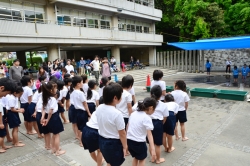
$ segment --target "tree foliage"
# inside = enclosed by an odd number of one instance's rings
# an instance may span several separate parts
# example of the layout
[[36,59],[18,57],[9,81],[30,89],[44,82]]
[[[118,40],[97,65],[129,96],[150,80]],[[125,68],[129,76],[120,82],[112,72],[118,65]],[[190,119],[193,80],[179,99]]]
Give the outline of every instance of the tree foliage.
[[163,36],[165,41],[191,41],[204,38],[210,38],[226,36],[232,36],[248,34],[250,33],[250,0],[155,0],[156,8],[163,10],[163,16],[162,21],[156,24],[156,30],[159,32],[163,32],[162,34],[166,33],[167,35]]

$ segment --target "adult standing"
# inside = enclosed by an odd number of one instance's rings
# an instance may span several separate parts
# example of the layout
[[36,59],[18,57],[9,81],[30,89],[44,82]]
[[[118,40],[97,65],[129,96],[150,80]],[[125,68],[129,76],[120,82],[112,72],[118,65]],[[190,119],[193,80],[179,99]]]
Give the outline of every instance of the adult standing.
[[231,72],[231,62],[229,58],[228,59],[226,62],[226,75],[229,70],[229,75]]
[[57,58],[54,62],[53,66],[53,70],[56,71],[60,69],[59,60]]
[[90,63],[90,66],[93,68],[93,72],[95,76],[96,82],[99,86],[99,69],[100,63],[98,59],[98,56],[96,55],[94,60]]
[[46,62],[43,62],[42,66],[44,70],[45,70],[48,74],[49,70],[48,66]]
[[80,75],[86,74],[85,73],[85,68],[86,62],[83,57],[81,57],[80,64]]
[[74,71],[74,68],[71,64],[71,60],[69,58],[67,61],[67,65],[65,66],[65,70],[66,69],[68,74],[70,74],[71,71]]
[[135,68],[134,67],[134,59],[132,55],[130,61],[131,69]]
[[74,58],[73,60],[72,58],[72,62],[71,63],[74,69],[73,71],[77,74],[77,70],[75,69],[77,69],[77,65]]
[[48,61],[48,71],[51,76],[52,69],[53,71],[53,66],[51,62],[52,61]]
[[9,78],[16,81],[20,82],[20,81],[24,74],[23,67],[18,65],[20,65],[20,63],[19,59],[15,59],[13,62],[13,66],[10,67],[9,72]]
[[108,77],[110,81],[111,79],[111,72],[110,68],[111,66],[107,58],[105,56],[104,59],[101,63],[100,65],[101,67],[101,71],[102,77]]
[[63,59],[62,60],[61,58],[60,63],[61,68],[64,68],[65,67]]
[[3,60],[2,65],[3,69],[5,73],[5,76],[8,77],[9,77],[9,73],[8,70],[9,72],[7,65],[6,67],[6,62],[4,61]]
[[46,70],[42,67],[39,67],[37,74],[37,79],[38,81],[40,77],[43,76],[47,78],[47,80],[49,76],[48,75],[47,71],[44,71]]

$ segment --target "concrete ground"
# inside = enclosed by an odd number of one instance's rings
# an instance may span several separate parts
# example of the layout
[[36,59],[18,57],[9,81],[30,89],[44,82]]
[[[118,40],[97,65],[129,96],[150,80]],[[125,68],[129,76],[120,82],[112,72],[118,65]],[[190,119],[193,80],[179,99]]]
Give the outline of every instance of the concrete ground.
[[[185,142],[180,141],[174,141],[174,145],[176,150],[171,153],[165,153],[162,147],[162,155],[166,160],[166,162],[158,165],[191,166],[208,166],[212,165],[217,166],[227,165],[234,166],[250,166],[250,160],[249,158],[250,154],[250,117],[249,104],[245,101],[235,101],[212,98],[191,97],[189,108],[187,112],[188,120],[186,124],[186,134],[189,140]],[[22,123],[19,133],[19,137],[26,145],[25,147],[9,149],[5,154],[0,154],[0,165],[5,166],[20,165],[24,166],[28,165],[33,166],[48,165],[72,165],[93,166],[95,165],[87,151],[80,147],[75,139],[70,123],[65,125],[65,131],[60,134],[61,138],[61,145],[62,149],[67,150],[66,154],[59,157],[51,154],[50,151],[45,150],[43,140],[32,136],[26,135]],[[164,80],[167,85],[173,85],[174,82],[179,79],[185,80],[188,87],[193,88],[199,88],[197,87],[207,88],[244,90],[249,91],[248,86],[244,86],[244,84],[234,85],[221,73],[213,73],[209,80],[205,74],[199,73],[184,73],[166,69],[162,69],[164,72]],[[141,100],[150,95],[144,90],[146,82],[146,76],[152,73],[155,68],[147,68],[149,69],[130,71],[123,73],[115,73],[120,80],[125,74],[132,74],[135,79],[136,100]],[[123,165],[127,166],[131,165],[132,158],[129,155]],[[157,165],[149,162],[149,157],[146,161],[147,166]]]

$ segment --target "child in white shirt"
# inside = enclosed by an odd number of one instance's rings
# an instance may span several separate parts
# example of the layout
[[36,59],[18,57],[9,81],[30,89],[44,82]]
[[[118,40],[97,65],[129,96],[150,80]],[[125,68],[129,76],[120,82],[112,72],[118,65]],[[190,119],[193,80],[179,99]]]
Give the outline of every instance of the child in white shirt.
[[99,104],[99,93],[96,91],[97,85],[96,81],[92,80],[91,79],[88,83],[88,86],[89,88],[87,92],[87,102],[89,110],[91,114],[96,110],[96,106],[97,108]]
[[172,92],[170,93],[172,94],[174,98],[176,103],[179,105],[179,109],[177,114],[176,115],[176,125],[175,132],[176,140],[178,140],[181,138],[178,135],[177,127],[178,125],[178,120],[180,123],[182,137],[182,141],[185,141],[189,139],[185,136],[185,127],[184,123],[187,122],[187,117],[186,113],[188,106],[188,102],[190,99],[187,93],[186,92],[186,85],[184,81],[180,80],[175,82],[175,90]]
[[99,96],[102,97],[103,95],[103,90],[105,86],[109,84],[109,80],[108,77],[102,77],[99,88]]
[[149,115],[153,114],[156,107],[156,100],[152,98],[148,97],[143,100],[136,105],[138,105],[136,111],[132,113],[129,119],[127,134],[127,137],[128,149],[133,158],[133,164],[131,165],[136,165],[144,166],[145,164],[145,160],[147,156],[146,136],[148,138],[152,156],[152,159],[155,160],[156,154],[155,156],[155,151],[154,142],[151,130],[153,130],[154,126],[153,125],[152,120]]
[[151,88],[155,86],[155,85],[159,85],[161,87],[162,91],[162,97],[161,95],[160,99],[163,103],[165,98],[166,92],[166,85],[165,81],[163,81],[161,80],[163,76],[163,72],[160,70],[154,70],[153,75],[153,81],[151,83]]

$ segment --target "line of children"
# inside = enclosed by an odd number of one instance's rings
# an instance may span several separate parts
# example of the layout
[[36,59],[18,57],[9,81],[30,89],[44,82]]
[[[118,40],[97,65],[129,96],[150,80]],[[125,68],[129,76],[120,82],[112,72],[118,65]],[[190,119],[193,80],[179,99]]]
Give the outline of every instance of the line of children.
[[67,96],[68,91],[67,87],[63,86],[65,85],[64,81],[58,80],[57,81],[57,88],[59,91],[60,95],[58,99],[57,98],[58,102],[58,110],[60,114],[62,119],[63,119],[64,124],[70,123],[69,122],[66,118],[64,114],[65,110],[64,105],[66,96]]
[[162,81],[163,76],[163,72],[160,70],[154,70],[153,75],[153,81],[151,83],[151,88],[155,86],[155,85],[159,85],[161,87],[162,91],[162,96],[160,98],[161,101],[164,102],[166,93],[166,85],[165,81]]
[[96,110],[96,106],[97,108],[99,104],[99,94],[96,90],[97,86],[97,84],[94,80],[90,80],[88,83],[88,86],[89,88],[87,92],[87,102],[89,110],[91,114]]

